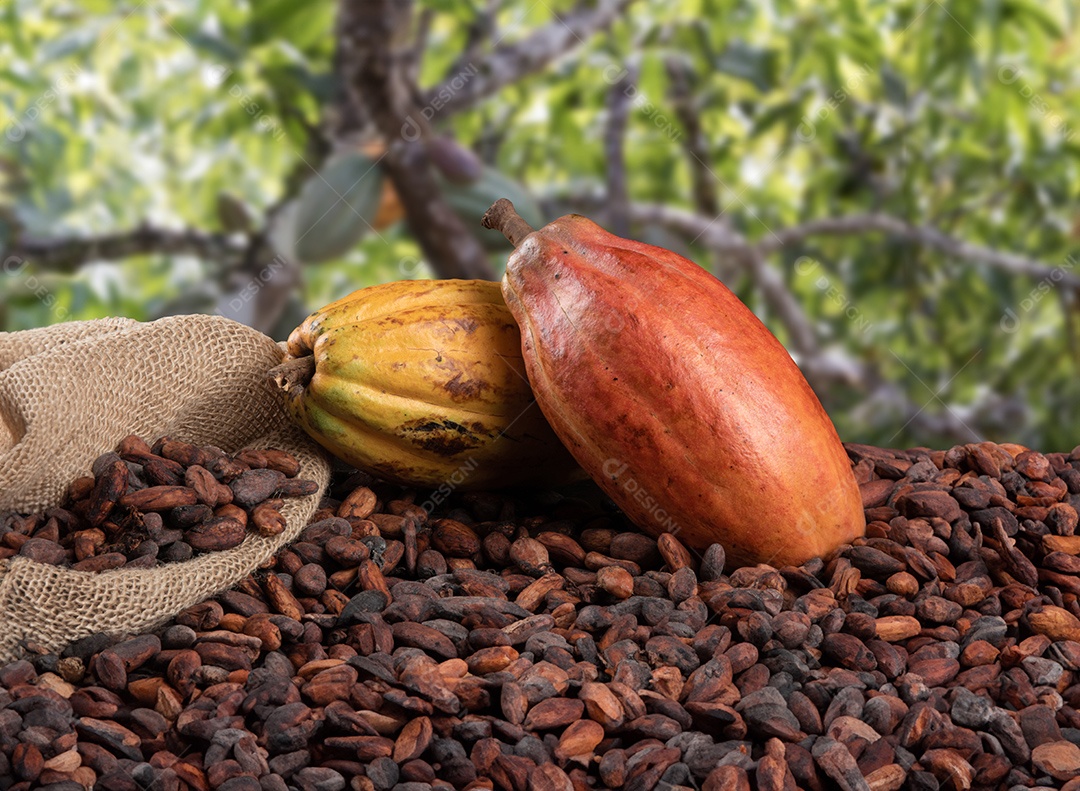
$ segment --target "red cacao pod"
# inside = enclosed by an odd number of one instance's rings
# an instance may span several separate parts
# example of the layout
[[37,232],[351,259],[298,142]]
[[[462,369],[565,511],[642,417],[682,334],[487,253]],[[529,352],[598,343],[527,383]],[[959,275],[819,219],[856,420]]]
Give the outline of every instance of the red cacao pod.
[[860,495],[848,457],[825,410],[785,348],[731,291],[698,265],[668,250],[614,236],[584,217],[569,214],[532,233],[507,200],[498,202],[485,218],[485,226],[501,229],[516,246],[502,283],[504,298],[522,331],[523,359],[538,403],[557,434],[585,470],[643,531],[655,535],[671,531],[693,549],[721,542],[733,563],[798,564],[825,555],[866,532]]

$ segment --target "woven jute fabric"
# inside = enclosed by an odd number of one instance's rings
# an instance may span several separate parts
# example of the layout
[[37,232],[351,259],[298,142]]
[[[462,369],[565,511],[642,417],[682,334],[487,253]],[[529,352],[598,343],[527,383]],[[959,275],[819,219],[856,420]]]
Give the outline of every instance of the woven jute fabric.
[[53,651],[93,633],[132,634],[153,629],[183,609],[222,592],[246,576],[299,534],[316,508],[329,480],[330,468],[324,453],[289,421],[267,371],[283,360],[279,345],[253,329],[219,316],[175,316],[147,324],[119,318],[69,323],[24,332],[0,333],[0,511],[32,512],[61,504],[70,481],[89,473],[92,461],[130,433],[151,441],[163,435],[198,444],[210,444],[231,452],[244,448],[279,448],[293,454],[301,464],[300,476],[318,482],[317,494],[285,500],[286,531],[270,538],[250,534],[240,547],[150,569],[118,570],[90,573],[43,565],[18,556],[0,562],[0,664],[18,657],[26,640]]

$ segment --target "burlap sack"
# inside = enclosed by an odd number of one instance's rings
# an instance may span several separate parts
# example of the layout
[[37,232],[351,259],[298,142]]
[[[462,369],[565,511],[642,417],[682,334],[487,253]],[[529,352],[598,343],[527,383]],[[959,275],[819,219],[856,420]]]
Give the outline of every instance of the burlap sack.
[[155,568],[86,573],[39,564],[17,557],[0,562],[0,664],[18,657],[24,638],[50,650],[60,650],[69,642],[97,632],[136,633],[152,629],[186,607],[226,590],[296,537],[311,516],[329,480],[329,463],[319,448],[289,422],[266,372],[281,361],[282,351],[271,339],[248,327],[218,316],[175,316],[147,324],[119,318],[69,323],[26,332],[0,333],[0,511],[31,512],[59,504],[71,480],[88,473],[93,460],[131,432],[151,441],[163,435],[233,451],[246,447],[278,447],[295,455],[302,465],[300,476],[319,482],[319,494],[285,500],[286,531],[269,539],[252,534],[237,548]]

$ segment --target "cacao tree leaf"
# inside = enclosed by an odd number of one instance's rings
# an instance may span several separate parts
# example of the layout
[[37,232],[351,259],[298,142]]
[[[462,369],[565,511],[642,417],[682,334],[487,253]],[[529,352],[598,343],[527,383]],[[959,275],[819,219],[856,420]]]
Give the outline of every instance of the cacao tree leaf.
[[307,180],[298,197],[293,225],[293,244],[296,255],[304,262],[317,262],[337,258],[349,251],[371,230],[381,197],[383,176],[375,160],[356,150],[349,150],[330,157],[319,171]]
[[215,59],[218,63],[234,64],[240,61],[243,55],[243,50],[222,36],[200,29],[183,30],[181,34],[193,47]]
[[892,104],[902,107],[906,106],[908,102],[907,86],[902,76],[887,63],[883,63],[879,70],[885,99]]
[[792,126],[797,125],[802,115],[802,99],[778,103],[765,108],[763,112],[757,113],[750,133],[750,137],[758,137],[764,134],[778,124],[785,122]]
[[485,166],[479,179],[467,184],[453,184],[438,176],[443,196],[447,203],[459,216],[468,228],[476,232],[478,238],[488,249],[505,249],[509,244],[501,233],[481,228],[480,221],[486,211],[498,198],[507,198],[512,202],[519,215],[535,228],[545,225],[546,221],[535,199],[524,186],[489,166]]
[[261,0],[254,4],[247,31],[249,44],[257,45],[279,37],[288,40],[301,49],[319,40],[326,41],[326,32],[331,24],[336,4],[328,0],[311,0],[300,4],[292,0]]
[[1056,39],[1064,38],[1066,33],[1058,19],[1043,6],[1030,0],[1005,0],[1002,4],[1001,15],[1005,22],[1013,22],[1018,21],[1034,25],[1044,33]]
[[758,47],[736,40],[731,42],[715,57],[713,65],[716,70],[726,73],[751,83],[761,92],[766,92],[772,88],[776,81],[778,66],[778,54],[775,50]]
[[47,43],[43,48],[42,54],[45,61],[59,61],[74,55],[84,56],[94,45],[103,31],[102,24],[103,20],[93,20],[78,29],[68,31]]
[[423,0],[420,4],[424,7],[449,16],[460,21],[473,21],[485,4],[474,0],[464,3],[459,0]]

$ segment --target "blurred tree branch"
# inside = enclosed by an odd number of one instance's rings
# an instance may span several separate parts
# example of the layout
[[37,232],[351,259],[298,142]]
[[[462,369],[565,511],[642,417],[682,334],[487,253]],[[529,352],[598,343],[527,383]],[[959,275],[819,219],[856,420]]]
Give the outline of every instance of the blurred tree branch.
[[101,260],[115,260],[140,255],[189,255],[210,260],[226,261],[241,256],[246,248],[245,241],[229,234],[206,232],[194,229],[178,230],[141,226],[130,231],[94,236],[80,236],[55,238],[19,237],[3,251],[5,258],[14,257],[31,262],[39,268],[64,273],[72,273],[82,265]]
[[607,97],[607,121],[604,134],[608,211],[611,232],[619,236],[629,236],[629,198],[626,173],[625,140],[628,119],[639,71],[639,64],[635,60],[629,62],[617,80],[610,85]]
[[[706,162],[712,160],[700,115],[700,103],[695,100],[693,92],[695,77],[692,66],[686,58],[674,54],[665,59],[665,68],[668,78],[670,101],[683,129],[680,141],[690,170],[693,186],[693,206],[699,214],[717,218],[716,222],[722,224],[724,228],[730,230],[730,223],[727,217],[723,217],[716,187],[718,180]],[[715,249],[711,251],[712,271],[722,280],[730,282],[734,278],[739,262],[723,251]]]
[[410,34],[413,3],[409,0],[342,0],[338,23],[339,62],[347,94],[373,124],[388,146],[380,165],[392,182],[405,211],[407,225],[439,277],[494,279],[494,273],[479,242],[444,201],[428,160],[423,138],[430,133],[427,117],[415,103],[415,85],[407,76],[413,55]]
[[495,35],[497,14],[504,0],[481,0],[483,7],[477,9],[475,18],[468,26],[466,32],[466,41],[461,51],[444,75],[442,82],[446,83],[468,68],[470,64],[481,58],[481,53],[484,43]]
[[1075,287],[1080,286],[1080,278],[1063,270],[1063,265],[1053,266],[1031,258],[978,245],[954,238],[933,227],[913,225],[899,218],[883,213],[866,214],[816,220],[777,231],[774,238],[767,238],[757,245],[762,252],[773,252],[784,246],[814,235],[858,235],[876,232],[884,233],[943,252],[954,258],[983,265],[1013,274],[1038,278],[1053,277],[1055,281]]
[[816,235],[862,235],[872,233],[883,233],[940,251],[957,259],[1020,275],[1038,278],[1053,277],[1055,282],[1071,286],[1080,286],[1080,277],[1063,270],[1065,265],[1057,266],[1021,255],[997,250],[954,238],[932,227],[913,225],[899,218],[884,213],[864,214],[817,220],[794,226],[773,230],[759,242],[753,243],[726,225],[706,216],[680,209],[654,204],[638,204],[630,206],[635,221],[656,223],[693,238],[700,238],[707,247],[742,254],[751,249],[763,255],[777,252],[786,246]]
[[682,144],[689,158],[693,185],[694,203],[699,212],[711,216],[720,215],[720,208],[715,186],[717,180],[705,163],[711,159],[700,118],[700,108],[694,98],[692,87],[693,75],[691,67],[684,58],[672,55],[665,60],[670,92],[669,98],[683,128]]
[[[327,106],[321,127],[309,129],[309,141],[280,198],[263,212],[262,226],[242,234],[144,226],[128,231],[90,236],[43,238],[17,235],[4,252],[45,269],[69,274],[88,263],[122,259],[139,255],[189,255],[221,265],[223,290],[218,306],[243,302],[244,315],[237,317],[265,332],[273,332],[301,280],[301,263],[279,255],[271,241],[271,230],[312,173],[317,171],[334,145],[376,136],[386,141],[387,151],[380,164],[404,206],[407,223],[438,277],[495,278],[480,242],[441,198],[423,141],[431,132],[431,110],[446,114],[469,106],[504,87],[542,69],[612,23],[633,0],[583,0],[569,12],[512,45],[497,47],[483,57],[480,51],[496,34],[495,20],[502,0],[485,0],[465,46],[442,84],[424,94],[416,82],[433,15],[429,8],[414,18],[412,0],[341,1],[339,9],[333,67],[343,87],[337,101]],[[476,69],[462,88],[460,71]],[[273,263],[273,277],[262,276]],[[620,123],[625,127],[626,106]],[[625,198],[625,177],[620,190]]]
[[[768,304],[792,334],[791,343],[797,353],[812,356],[819,353],[811,323],[775,268],[769,267],[764,257],[816,235],[856,235],[883,233],[935,249],[957,259],[1018,275],[1040,279],[1051,278],[1061,285],[1080,289],[1080,278],[1063,267],[960,240],[931,227],[913,225],[897,217],[879,213],[822,219],[776,230],[757,242],[751,242],[720,219],[660,204],[627,203],[628,218],[633,222],[656,224],[690,240],[699,242],[712,251],[737,256],[752,278]],[[26,260],[43,269],[69,274],[83,265],[94,261],[117,260],[138,255],[189,255],[216,261],[238,260],[251,251],[249,241],[231,234],[193,229],[177,230],[142,226],[130,231],[104,235],[51,238],[19,237],[3,251],[5,256]],[[427,170],[410,159],[414,148],[400,147],[396,157],[410,173]],[[449,277],[491,277],[490,272],[483,274],[443,275]],[[477,259],[486,262],[481,249]],[[463,226],[464,235],[473,238]],[[429,205],[430,195],[422,201]]]
[[[555,14],[555,20],[513,44],[497,46],[486,56],[468,61],[425,94],[426,104],[439,106],[440,111],[451,113],[465,109],[505,87],[541,70],[563,55],[584,44],[588,38],[611,25],[621,12],[635,0],[580,0],[571,11],[563,15]],[[481,31],[491,28],[489,24],[480,26]]]
[[[217,312],[224,314],[228,312],[234,318],[270,335],[275,335],[275,330],[286,311],[290,298],[296,298],[303,279],[301,262],[279,253],[270,240],[271,230],[291,202],[299,193],[310,174],[318,171],[330,152],[330,141],[318,130],[311,130],[307,143],[307,151],[293,167],[285,180],[283,194],[265,211],[262,227],[250,234],[242,260],[229,271],[224,283],[226,291],[218,301]],[[236,315],[232,308],[238,298],[245,307],[248,315]],[[262,276],[272,264],[280,264],[273,277]],[[254,284],[259,285],[253,299],[243,298]]]

